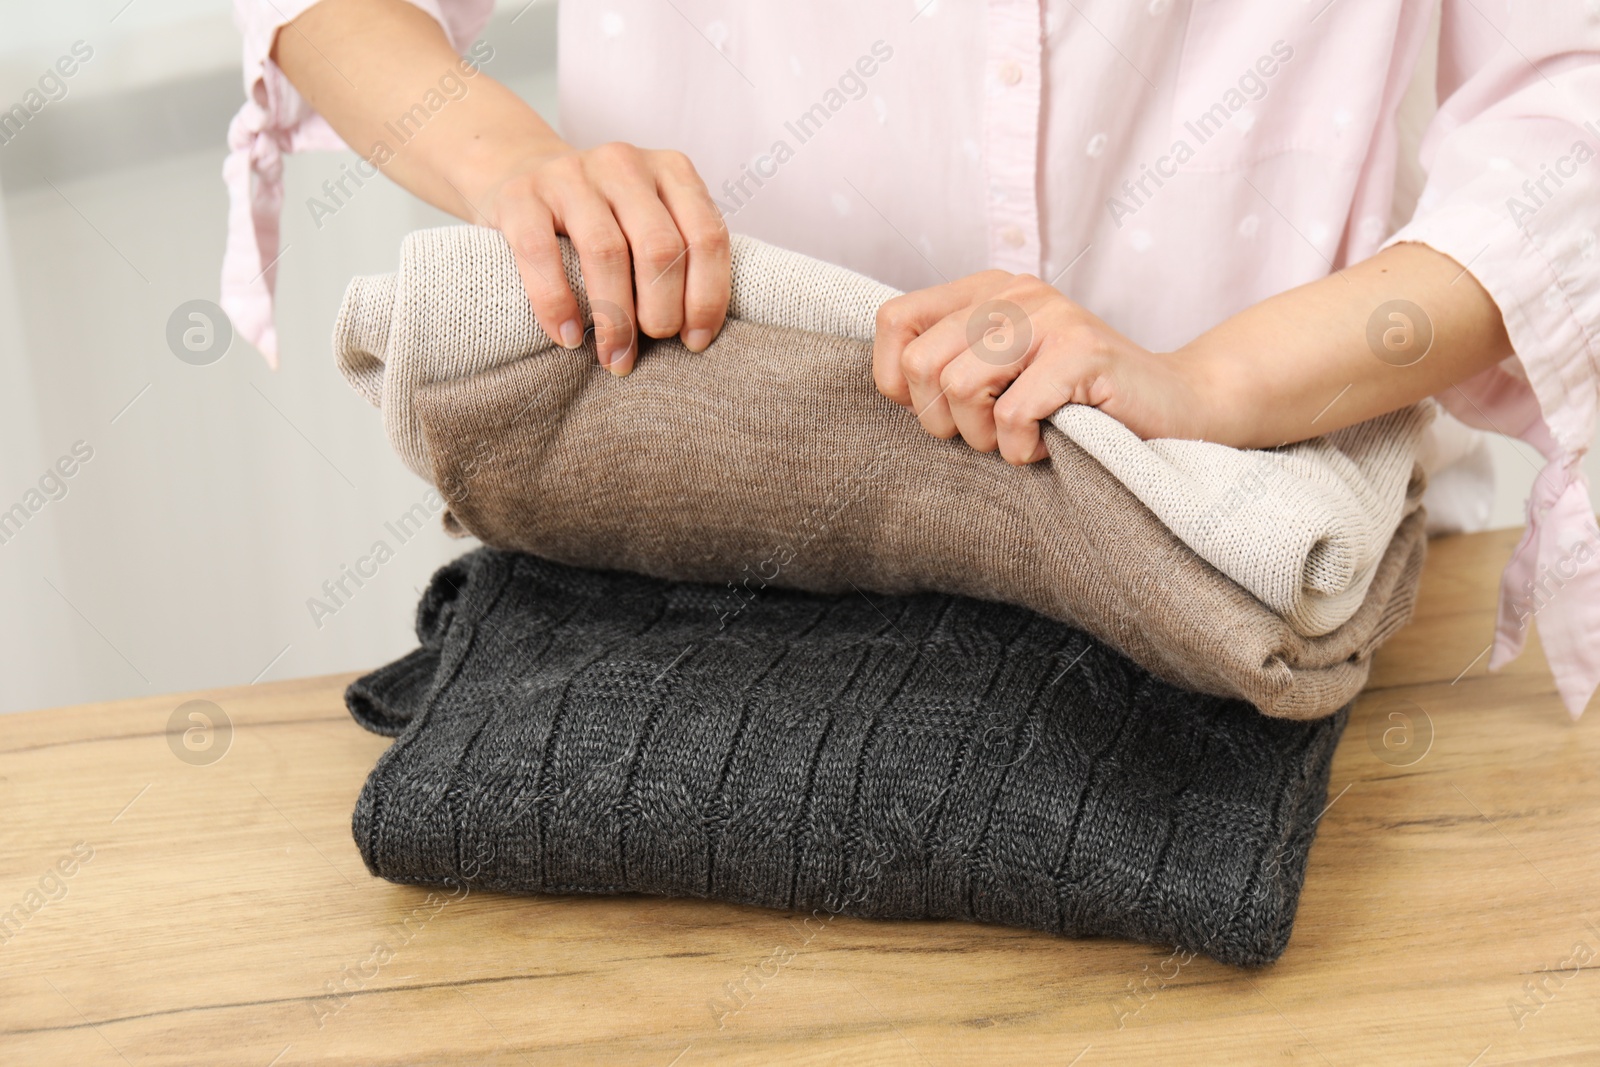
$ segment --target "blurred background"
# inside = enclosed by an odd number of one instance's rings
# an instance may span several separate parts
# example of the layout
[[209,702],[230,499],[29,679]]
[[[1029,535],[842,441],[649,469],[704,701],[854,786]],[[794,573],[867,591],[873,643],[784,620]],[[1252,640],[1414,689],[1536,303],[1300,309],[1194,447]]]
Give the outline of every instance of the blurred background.
[[[0,145],[0,513],[13,506],[65,455],[80,460],[49,501],[0,543],[0,712],[375,667],[413,647],[410,619],[418,593],[435,567],[471,546],[445,537],[435,523],[402,544],[386,526],[422,500],[426,487],[392,456],[375,411],[347,386],[332,364],[329,339],[342,294],[352,275],[391,271],[404,233],[451,220],[381,180],[367,183],[336,215],[313,222],[307,201],[354,153],[288,156],[278,311],[283,369],[272,373],[251,346],[236,338],[221,360],[200,367],[178,359],[166,341],[169,318],[186,301],[216,300],[228,205],[220,175],[228,122],[242,101],[239,41],[228,0],[51,0],[49,4],[8,2],[0,12],[0,108],[10,108],[78,41],[93,51],[56,98]],[[555,123],[555,4],[550,0],[502,2],[485,36],[495,53],[482,69],[514,88]],[[1499,488],[1491,525],[1516,526],[1540,460],[1525,445],[1494,441]],[[381,539],[395,554],[332,615],[313,616],[307,601]],[[1426,91],[1407,125],[1414,140],[1431,104]]]
[[[228,205],[221,175],[228,122],[243,101],[239,40],[229,0],[55,0],[0,5],[0,109],[8,109],[79,40],[93,52],[54,100],[0,146],[0,513],[17,503],[62,456],[93,450],[54,498],[0,544],[0,712],[373,667],[415,646],[410,624],[419,590],[436,567],[471,546],[444,536],[436,521],[402,545],[384,526],[420,501],[427,486],[399,464],[382,434],[377,412],[351,390],[334,367],[329,345],[334,317],[351,276],[393,270],[404,233],[453,221],[382,180],[367,183],[337,214],[314,224],[306,202],[354,153],[288,156],[278,311],[282,368],[271,372],[255,349],[236,337],[223,359],[201,367],[176,359],[166,340],[168,317],[187,300],[216,300]],[[486,34],[495,54],[483,67],[555,121],[555,4],[501,3]],[[395,555],[333,615],[314,620],[306,601],[381,538]]]

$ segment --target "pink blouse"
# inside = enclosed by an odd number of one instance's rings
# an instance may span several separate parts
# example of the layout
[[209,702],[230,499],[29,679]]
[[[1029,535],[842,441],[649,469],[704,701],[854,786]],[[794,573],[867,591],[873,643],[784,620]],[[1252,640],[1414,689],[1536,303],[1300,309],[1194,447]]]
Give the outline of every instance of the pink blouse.
[[[729,0],[561,0],[559,32],[562,135],[580,147],[616,140],[686,151],[735,230],[842,264],[908,290],[992,267],[1039,275],[1142,345],[1173,349],[1239,310],[1401,241],[1422,242],[1460,261],[1497,301],[1517,355],[1437,399],[1466,423],[1531,441],[1548,459],[1528,503],[1527,531],[1504,574],[1491,669],[1514,659],[1535,616],[1561,698],[1576,719],[1600,682],[1600,536],[1579,460],[1595,434],[1600,376],[1600,4],[1526,0],[995,0],[744,4]],[[230,238],[223,269],[223,304],[239,331],[276,364],[272,304],[283,152],[343,146],[267,57],[276,29],[315,0],[237,0],[248,99],[229,131]],[[1428,183],[1412,219],[1390,232],[1397,159],[1397,111],[1438,10],[1440,107],[1422,143]],[[493,0],[410,0],[438,19],[459,52],[486,26]]]

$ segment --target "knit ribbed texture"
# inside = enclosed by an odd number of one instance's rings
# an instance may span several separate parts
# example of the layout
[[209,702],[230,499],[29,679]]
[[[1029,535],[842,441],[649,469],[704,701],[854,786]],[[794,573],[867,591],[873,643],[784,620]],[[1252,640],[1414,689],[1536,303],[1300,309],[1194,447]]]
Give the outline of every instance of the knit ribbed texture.
[[1420,488],[1421,473],[1417,460],[1423,435],[1435,412],[1431,403],[1403,409],[1314,439],[1272,450],[1242,450],[1205,442],[1161,439],[1144,441],[1110,416],[1092,407],[1073,405],[1060,409],[1051,420],[1119,479],[1197,554],[1250,591],[1303,635],[1329,634],[1354,614],[1365,596],[1396,527],[1418,500],[1407,488]]
[[1409,617],[1425,544],[1420,510],[1402,525],[1354,617],[1328,635],[1309,639],[1190,551],[1117,480],[1052,426],[1046,428],[1051,461],[1018,469],[956,441],[938,441],[854,374],[856,342],[736,321],[701,355],[674,342],[657,345],[627,380],[597,370],[590,351],[557,351],[422,388],[414,400],[450,520],[488,544],[582,566],[627,570],[668,579],[724,582],[726,610],[737,612],[742,596],[772,585],[818,592],[949,592],[1021,605],[1083,628],[1179,686],[1245,699],[1270,714],[1295,718],[1329,714],[1352,699],[1366,680],[1372,651]]
[[439,571],[417,611],[421,649],[353,683],[346,702],[363,726],[400,739],[381,757],[359,797],[352,830],[369,870],[392,881],[538,893],[652,893],[883,918],[951,918],[1176,945],[1233,964],[1262,964],[1280,956],[1289,936],[1330,765],[1347,713],[1305,723],[1266,719],[1242,702],[1184,693],[1083,634],[1022,609],[939,594],[896,598],[767,592],[723,626],[724,589],[580,569],[482,548]]
[[[1311,637],[1329,633],[1357,612],[1395,528],[1406,513],[1420,435],[1432,413],[1431,405],[1413,407],[1315,440],[1267,451],[1246,451],[1195,441],[1142,441],[1115,420],[1094,409],[1073,405],[1053,416],[1056,427],[1101,463],[1193,551],[1284,617],[1294,631]],[[404,242],[397,274],[354,280],[339,315],[334,351],[351,385],[381,407],[389,438],[411,469],[426,479],[435,476],[413,398],[431,382],[462,378],[555,348],[533,319],[508,246],[496,231],[470,226],[414,232]],[[845,375],[844,384],[871,393],[870,348],[876,309],[897,291],[847,270],[737,235],[732,239],[731,319],[845,338],[858,342],[846,364],[829,368]],[[809,396],[776,394],[765,413],[775,434],[805,433],[800,424],[813,417]],[[722,380],[696,364],[684,364],[682,384],[701,387],[713,415],[745,400],[722,392]],[[576,258],[563,241],[566,271],[587,322],[590,312]],[[806,342],[792,340],[783,360],[803,363],[816,357]],[[635,428],[618,422],[604,432],[627,438]],[[820,428],[848,433],[850,426]]]
[[[419,477],[433,477],[425,439],[412,406],[414,394],[428,383],[464,377],[558,347],[534,320],[508,245],[498,231],[472,225],[414,231],[403,240],[398,273],[353,278],[336,321],[333,346],[338,366],[352,387],[372,404],[381,407],[386,432],[397,454]],[[850,271],[740,235],[733,235],[729,318],[838,336],[869,344],[874,334],[876,308],[899,291]],[[560,243],[566,275],[586,324],[594,320],[574,248],[564,238]]]

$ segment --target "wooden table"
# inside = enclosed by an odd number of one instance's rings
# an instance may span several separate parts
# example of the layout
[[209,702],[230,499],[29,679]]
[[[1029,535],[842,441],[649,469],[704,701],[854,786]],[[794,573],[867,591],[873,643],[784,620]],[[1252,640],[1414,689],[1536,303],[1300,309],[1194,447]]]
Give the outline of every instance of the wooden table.
[[[1134,1063],[1419,1064],[1600,1063],[1600,722],[1567,720],[1536,647],[1501,675],[1485,673],[1496,577],[1516,534],[1504,532],[1436,541],[1416,621],[1386,648],[1335,759],[1330,793],[1290,949],[1275,967],[1248,972],[1146,946],[948,923],[880,923],[840,918],[810,933],[785,914],[695,901],[440,896],[369,877],[352,843],[348,817],[365,775],[388,742],[358,729],[341,706],[347,675],[0,717],[0,970],[0,1064],[640,1063],[1084,1064]],[[172,748],[168,720],[189,698],[213,701],[232,721],[232,738],[199,732]]]

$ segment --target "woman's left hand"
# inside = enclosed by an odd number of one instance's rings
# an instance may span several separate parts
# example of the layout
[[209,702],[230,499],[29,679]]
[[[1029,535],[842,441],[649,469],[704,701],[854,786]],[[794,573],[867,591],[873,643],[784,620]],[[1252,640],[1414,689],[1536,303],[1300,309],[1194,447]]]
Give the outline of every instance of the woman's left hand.
[[1048,456],[1038,423],[1067,403],[1092,405],[1115,417],[1141,437],[1207,438],[1207,430],[1217,419],[1202,363],[1139,346],[1035,276],[992,270],[894,298],[879,308],[873,354],[874,380],[883,396],[912,410],[932,435],[948,439],[959,433],[974,449],[999,452],[1011,464],[1029,464]]

